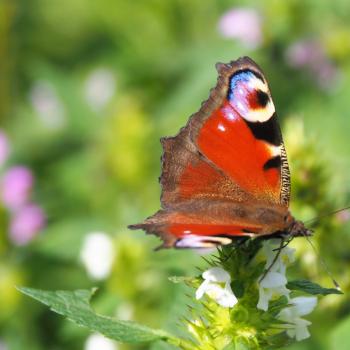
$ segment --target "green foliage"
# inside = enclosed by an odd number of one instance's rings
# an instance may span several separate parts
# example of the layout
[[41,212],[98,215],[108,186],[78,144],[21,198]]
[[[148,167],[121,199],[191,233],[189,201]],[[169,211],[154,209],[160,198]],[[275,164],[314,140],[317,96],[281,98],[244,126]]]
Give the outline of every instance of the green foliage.
[[287,285],[287,288],[294,290],[302,291],[303,292],[314,295],[320,295],[339,294],[343,294],[340,290],[333,288],[326,288],[322,287],[316,283],[306,280],[295,280],[293,281],[289,281]]
[[338,324],[332,331],[330,335],[329,348],[331,350],[344,350],[349,349],[350,344],[350,340],[348,335],[350,330],[350,319],[348,316],[347,318]]
[[96,314],[90,307],[90,300],[95,291],[79,290],[73,292],[63,291],[57,291],[53,292],[38,290],[30,288],[21,287],[17,289],[27,295],[50,307],[52,311],[64,316],[69,320],[92,331],[98,332],[110,338],[121,342],[132,343],[139,343],[152,342],[158,340],[163,340],[171,342],[176,342],[176,338],[172,336],[164,331],[152,329],[134,322],[116,320]]
[[[288,299],[284,296],[275,299],[270,302],[268,313],[257,308],[259,296],[257,281],[264,271],[264,263],[257,256],[263,241],[247,239],[235,244],[219,248],[217,254],[210,259],[205,259],[209,266],[223,268],[231,275],[231,289],[239,301],[233,308],[224,308],[208,296],[202,303],[202,308],[190,308],[191,317],[186,322],[190,333],[195,339],[193,349],[265,349],[278,349],[292,342],[281,326],[282,322],[277,317],[281,310],[288,306]],[[202,281],[201,277],[192,278],[186,277],[172,277],[171,281],[175,283],[183,282],[197,289]]]
[[[231,286],[237,302],[232,306],[228,307],[221,304],[215,297],[209,295],[200,303],[201,307],[190,307],[191,319],[184,319],[183,323],[193,340],[181,339],[162,330],[157,330],[129,321],[122,321],[99,315],[90,307],[90,300],[95,291],[79,290],[73,292],[65,291],[46,291],[24,287],[18,288],[21,292],[50,307],[52,311],[64,316],[69,320],[94,332],[99,332],[105,336],[123,343],[143,343],[161,340],[184,350],[193,349],[203,350],[220,349],[278,349],[292,342],[287,332],[289,325],[287,320],[281,319],[280,315],[283,310],[288,309],[293,300],[287,294],[269,298],[268,309],[264,310],[257,307],[261,292],[260,277],[264,271],[261,267],[261,258],[267,259],[266,253],[270,248],[264,247],[264,252],[260,258],[258,254],[262,245],[260,240],[248,240],[218,250],[218,255],[207,262],[214,267],[202,274],[204,278],[215,275],[217,279],[225,278],[227,283],[231,282]],[[302,280],[291,282],[286,286],[312,294],[326,295],[335,292],[329,289],[325,289],[314,283]],[[182,282],[194,288],[198,288],[197,293],[202,287],[207,288],[211,280],[201,283],[202,277],[171,277],[171,281],[176,284]],[[285,264],[279,259],[278,264]],[[223,265],[228,270],[223,270]],[[250,270],[249,274],[243,273]]]
[[[27,285],[43,290],[75,290],[99,286],[99,293],[92,299],[93,307],[98,313],[112,315],[157,329],[175,330],[177,321],[183,315],[190,317],[187,310],[190,276],[198,276],[204,264],[196,251],[152,251],[159,243],[157,239],[138,232],[127,232],[126,225],[139,221],[159,208],[160,137],[175,134],[207,97],[216,80],[215,62],[228,61],[248,54],[260,64],[268,78],[282,129],[292,175],[291,211],[297,219],[308,220],[348,205],[350,197],[349,118],[348,114],[350,69],[349,19],[350,2],[342,0],[327,1],[277,0],[257,1],[142,0],[135,2],[116,0],[85,1],[81,0],[0,0],[0,126],[9,138],[11,155],[0,169],[0,178],[10,166],[21,164],[30,168],[36,178],[31,198],[44,209],[47,219],[46,229],[26,246],[16,246],[9,237],[10,213],[0,204],[0,349],[4,342],[10,350],[83,349],[89,333],[28,300],[15,290],[14,285]],[[350,307],[349,261],[350,225],[345,212],[312,223],[314,243],[342,288],[345,295],[322,298],[313,320],[311,339],[293,348],[329,350],[329,335],[348,318]],[[260,46],[250,47],[232,38],[224,38],[218,29],[221,16],[231,9],[244,6],[257,10],[261,16],[263,41]],[[102,230],[111,238],[115,256],[108,276],[97,280],[89,274],[81,258],[82,247],[88,233]],[[290,243],[296,249],[297,259],[291,279],[304,278],[326,287],[330,281],[317,257],[302,237]],[[88,81],[102,69],[116,82],[108,101],[98,108],[87,95]],[[321,47],[310,67],[291,67],[288,57],[290,46],[310,39]],[[241,298],[249,288],[249,282],[264,269],[262,264],[251,270],[235,267],[232,289]],[[34,104],[33,93],[39,85],[53,92],[54,100],[42,99],[43,114]],[[120,350],[153,350],[168,346],[155,344],[130,345],[122,344]],[[350,332],[341,331],[333,348],[348,343]],[[184,276],[185,283],[170,283],[168,276]],[[317,55],[329,63],[326,70],[321,70]],[[104,81],[97,90],[100,94],[108,84]],[[243,340],[236,347],[246,348]],[[227,260],[226,269],[235,261]]]

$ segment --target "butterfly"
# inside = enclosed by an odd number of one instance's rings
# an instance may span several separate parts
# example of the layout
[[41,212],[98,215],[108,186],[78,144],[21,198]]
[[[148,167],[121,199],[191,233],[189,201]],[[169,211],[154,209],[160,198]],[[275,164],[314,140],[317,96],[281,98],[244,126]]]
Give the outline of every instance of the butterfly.
[[217,85],[210,92],[209,98],[202,105],[198,112],[194,113],[176,136],[162,138],[161,143],[163,147],[161,183],[161,209],[141,223],[128,226],[132,229],[142,229],[163,239],[163,248],[205,248],[229,244],[241,237],[284,237],[307,236],[311,234],[301,221],[296,220],[289,211],[290,189],[290,172],[285,148],[268,84],[260,67],[250,57],[243,57],[228,64],[216,63],[218,74]]

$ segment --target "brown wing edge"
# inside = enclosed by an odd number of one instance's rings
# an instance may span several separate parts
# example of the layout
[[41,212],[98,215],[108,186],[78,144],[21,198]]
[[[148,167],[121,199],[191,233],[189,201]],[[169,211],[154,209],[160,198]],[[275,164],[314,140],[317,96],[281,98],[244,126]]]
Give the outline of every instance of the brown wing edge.
[[281,204],[287,207],[289,206],[290,196],[291,190],[290,171],[287,156],[283,140],[282,138],[281,149],[281,191],[280,196]]
[[[166,209],[169,198],[167,192],[173,190],[174,183],[173,178],[175,173],[173,166],[175,162],[188,163],[191,153],[196,157],[202,158],[224,178],[228,179],[226,175],[213,163],[200,153],[194,141],[201,127],[207,118],[209,118],[213,111],[218,108],[227,94],[227,88],[230,76],[240,70],[248,69],[253,70],[263,77],[263,73],[259,66],[254,61],[248,57],[242,57],[227,64],[221,63],[216,63],[216,68],[219,74],[216,86],[210,90],[209,98],[202,103],[200,109],[195,113],[191,115],[186,125],[180,129],[177,135],[169,137],[164,137],[160,139],[163,149],[163,153],[161,158],[162,168],[162,172],[159,180],[162,189],[161,200],[162,207]],[[185,149],[187,152],[176,152],[181,148]],[[174,159],[175,152],[181,159]]]
[[165,225],[160,221],[164,220],[164,216],[166,216],[166,210],[162,210],[157,211],[154,215],[147,217],[142,223],[129,225],[128,226],[129,229],[134,230],[142,229],[148,234],[153,234],[161,238],[163,242],[160,246],[155,249],[157,250],[163,248],[169,248],[174,247],[178,238],[173,235],[165,231]]
[[[227,64],[221,63],[216,63],[216,68],[219,73],[216,86],[210,90],[209,98],[202,103],[200,109],[195,113],[191,115],[186,125],[174,136],[161,138],[161,142],[163,149],[163,153],[161,158],[162,168],[162,173],[159,179],[162,188],[161,201],[162,207],[166,209],[169,198],[167,192],[173,189],[166,186],[174,186],[174,170],[172,167],[174,163],[174,153],[177,157],[181,153],[181,159],[176,159],[177,162],[189,163],[190,153],[197,157],[201,157],[215,169],[224,177],[228,178],[219,168],[199,152],[194,141],[204,122],[221,103],[226,96],[230,77],[235,73],[241,70],[249,69],[257,73],[264,81],[268,85],[262,70],[251,58],[246,56],[238,59]],[[276,128],[281,136],[281,190],[280,197],[281,205],[289,207],[290,191],[290,172],[285,149],[279,125],[277,123]],[[187,152],[174,152],[181,148],[185,148]]]
[[[148,234],[153,234],[160,237],[164,242],[161,248],[171,247],[175,245],[177,238],[163,230],[165,225],[160,223],[167,211],[169,197],[168,193],[174,190],[175,183],[172,178],[176,172],[174,158],[175,154],[181,154],[180,159],[176,159],[176,163],[186,163],[191,153],[200,156],[199,152],[192,140],[204,122],[211,114],[222,102],[227,93],[227,85],[229,77],[236,71],[248,68],[257,70],[261,74],[260,68],[248,57],[243,57],[227,64],[221,63],[216,63],[216,68],[219,74],[216,86],[210,90],[209,98],[202,103],[199,111],[191,115],[187,123],[175,136],[163,137],[160,141],[164,150],[161,158],[162,169],[159,181],[162,189],[161,194],[161,203],[162,209],[138,224],[129,225],[128,228],[133,230],[142,229]],[[181,148],[185,148],[188,152],[175,152]],[[196,122],[196,119],[200,120],[200,123]]]
[[[262,70],[253,60],[248,57],[243,57],[235,61],[230,62],[229,64],[217,63],[216,67],[219,73],[218,84],[217,86],[219,86],[220,79],[225,79],[224,84],[228,85],[228,80],[235,72],[240,70],[249,69],[254,71],[259,74],[266,84],[269,85]],[[276,129],[279,132],[281,141],[281,186],[280,201],[282,206],[288,207],[289,205],[291,189],[290,172],[286,151],[280,127],[277,121]],[[212,90],[210,96],[215,92],[215,87],[213,92]],[[202,111],[200,110],[198,113]]]
[[[173,147],[185,147],[188,152],[202,157],[194,143],[197,134],[204,122],[221,103],[226,96],[229,79],[235,72],[242,70],[249,69],[256,72],[263,78],[265,83],[267,84],[261,69],[253,60],[246,56],[226,64],[218,62],[215,66],[219,74],[216,86],[210,90],[209,98],[202,103],[200,109],[195,113],[191,115],[186,125],[174,136],[164,137],[160,139],[163,149],[163,153],[161,157],[162,171],[159,180],[162,189],[161,196],[161,201],[162,209],[146,219],[141,223],[127,226],[133,230],[142,229],[148,234],[153,234],[160,237],[164,243],[158,248],[169,248],[175,245],[177,238],[164,230],[164,224],[161,224],[159,219],[165,215],[167,210],[166,189],[166,185],[174,183],[167,180],[173,176],[173,172],[169,169],[172,164],[170,160],[173,156]],[[281,161],[282,161],[281,172],[282,184],[281,189],[281,204],[288,206],[290,191],[290,181],[289,168],[283,141],[282,142],[281,148],[282,152]],[[186,162],[187,158],[181,161]],[[211,165],[216,168],[214,164]]]

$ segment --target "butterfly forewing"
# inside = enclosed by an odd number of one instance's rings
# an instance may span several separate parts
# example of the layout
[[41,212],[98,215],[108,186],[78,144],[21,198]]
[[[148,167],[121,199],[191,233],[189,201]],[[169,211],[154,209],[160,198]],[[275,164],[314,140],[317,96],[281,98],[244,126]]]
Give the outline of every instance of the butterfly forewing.
[[217,85],[211,92],[208,100],[203,103],[199,111],[191,116],[187,124],[177,136],[162,139],[163,150],[161,183],[162,189],[161,203],[163,209],[140,224],[131,226],[131,228],[141,228],[164,239],[165,246],[196,247],[230,243],[233,237],[271,234],[284,228],[284,220],[288,212],[290,188],[288,163],[277,118],[268,85],[261,70],[251,59],[245,57],[227,64],[217,64],[219,75]]

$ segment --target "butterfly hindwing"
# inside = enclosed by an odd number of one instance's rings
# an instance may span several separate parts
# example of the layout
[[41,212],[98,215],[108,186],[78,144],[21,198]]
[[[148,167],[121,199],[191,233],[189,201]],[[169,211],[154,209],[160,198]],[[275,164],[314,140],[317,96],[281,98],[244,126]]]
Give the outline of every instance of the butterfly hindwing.
[[261,234],[268,234],[266,226],[275,231],[281,229],[279,220],[285,213],[284,209],[280,207],[263,208],[259,203],[237,203],[220,200],[213,200],[208,203],[208,199],[195,199],[173,205],[171,208],[162,209],[152,216],[146,219],[143,223],[131,226],[134,229],[143,229],[149,233],[158,234],[164,241],[163,247],[192,247],[191,242],[198,248],[202,242],[206,247],[210,244],[214,245],[221,244],[226,244],[230,242],[235,238],[242,236],[253,236]]
[[281,134],[268,85],[261,70],[251,59],[245,57],[226,65],[218,64],[219,77],[217,85],[211,92],[208,100],[202,104],[201,109],[191,117],[186,125],[177,136],[162,139],[163,150],[161,183],[162,189],[161,203],[163,209],[140,224],[130,226],[135,229],[140,228],[163,237],[166,246],[197,247],[229,243],[233,237],[248,235],[268,234],[283,227],[283,218],[288,211],[290,187],[289,180],[289,170]]

